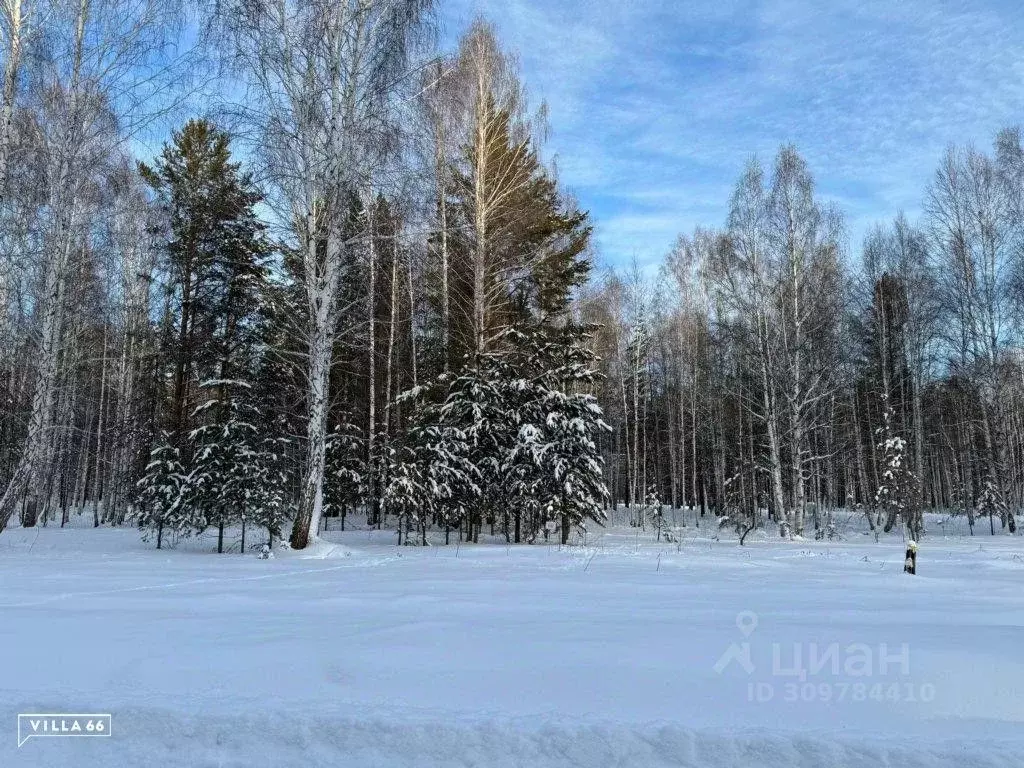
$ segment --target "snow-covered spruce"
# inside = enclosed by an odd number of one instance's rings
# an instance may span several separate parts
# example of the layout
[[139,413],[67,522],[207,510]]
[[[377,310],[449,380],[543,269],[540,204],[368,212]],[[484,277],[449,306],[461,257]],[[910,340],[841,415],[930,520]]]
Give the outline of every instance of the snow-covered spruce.
[[188,518],[189,510],[183,505],[182,493],[185,477],[179,451],[170,444],[168,435],[164,432],[151,452],[144,476],[138,481],[135,508],[135,520],[144,533],[144,537],[155,536],[157,549],[162,547],[165,531],[178,532],[192,527],[192,521]]
[[603,477],[603,462],[596,443],[597,434],[608,429],[596,399],[585,390],[597,375],[590,367],[592,356],[582,344],[582,328],[540,328],[529,333],[507,330],[493,352],[482,356],[455,377],[443,375],[429,385],[407,392],[403,400],[416,402],[414,423],[393,474],[389,499],[406,519],[414,514],[421,528],[429,517],[447,529],[461,527],[467,540],[476,541],[486,519],[510,541],[533,540],[551,519],[560,525],[562,542],[567,542],[571,531],[589,520],[603,521],[607,490]]
[[208,380],[201,385],[208,398],[196,408],[192,418],[202,424],[188,434],[185,446],[189,458],[185,464],[166,436],[154,451],[146,474],[140,483],[137,503],[139,526],[157,535],[158,547],[162,544],[165,532],[170,531],[176,536],[196,535],[214,526],[218,532],[218,552],[224,551],[224,529],[229,526],[241,524],[240,550],[244,552],[248,526],[265,528],[271,541],[281,538],[281,528],[289,513],[284,494],[286,476],[274,437],[262,433],[260,410],[247,399],[252,389],[247,382],[236,380]]
[[881,439],[878,448],[882,453],[884,462],[881,474],[881,481],[875,496],[875,504],[885,515],[886,521],[884,531],[889,532],[898,520],[903,521],[911,539],[919,540],[923,532],[917,477],[911,472],[905,439],[895,433],[894,415],[891,407],[887,407],[884,413],[884,425],[878,429]]

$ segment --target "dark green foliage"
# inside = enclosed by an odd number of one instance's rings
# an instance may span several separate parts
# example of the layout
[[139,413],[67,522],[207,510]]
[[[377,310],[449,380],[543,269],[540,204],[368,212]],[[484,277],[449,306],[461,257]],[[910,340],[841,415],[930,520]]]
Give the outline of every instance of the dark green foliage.
[[258,339],[260,295],[266,274],[267,247],[255,207],[261,198],[250,179],[231,158],[229,136],[205,120],[191,120],[171,138],[153,167],[141,164],[140,171],[153,190],[164,221],[159,233],[165,241],[157,271],[163,293],[159,372],[165,396],[161,420],[179,446],[192,427],[191,416],[199,402],[198,384],[209,379],[227,379],[254,366]]

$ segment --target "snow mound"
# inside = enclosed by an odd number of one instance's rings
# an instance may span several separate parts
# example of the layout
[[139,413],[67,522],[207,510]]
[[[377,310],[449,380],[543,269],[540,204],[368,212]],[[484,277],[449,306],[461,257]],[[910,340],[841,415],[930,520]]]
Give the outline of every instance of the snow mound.
[[318,538],[311,541],[305,549],[296,551],[288,549],[278,552],[298,559],[329,559],[349,557],[353,555],[354,550],[344,545]]
[[12,766],[100,768],[113,764],[124,766],[160,765],[169,768],[250,768],[255,765],[272,765],[276,768],[316,768],[320,766],[358,766],[362,768],[463,768],[476,765],[488,768],[608,768],[623,766],[634,768],[877,768],[884,765],[905,768],[999,768],[1017,766],[1023,741],[994,743],[879,741],[867,737],[836,739],[826,734],[808,735],[780,734],[767,731],[702,731],[669,724],[630,726],[607,724],[578,725],[515,720],[457,724],[436,721],[398,722],[386,719],[306,718],[266,713],[215,717],[180,716],[166,711],[137,709],[117,713],[112,738],[100,740],[40,739],[28,742],[17,754]]

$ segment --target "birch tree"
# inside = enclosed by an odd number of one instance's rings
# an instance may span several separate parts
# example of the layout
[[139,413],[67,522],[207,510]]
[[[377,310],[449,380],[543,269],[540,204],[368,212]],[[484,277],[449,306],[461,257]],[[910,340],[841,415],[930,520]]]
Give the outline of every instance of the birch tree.
[[35,30],[36,18],[38,11],[32,0],[1,0],[0,5],[0,31],[3,35],[4,61],[2,92],[0,92],[0,201],[5,196],[8,169],[14,130],[13,120],[18,84],[21,73],[26,45]]
[[759,396],[751,403],[753,411],[765,426],[767,459],[773,511],[782,536],[788,535],[791,527],[791,516],[785,500],[783,481],[783,453],[784,409],[780,389],[781,327],[777,317],[778,286],[769,261],[767,192],[765,188],[763,167],[753,160],[748,166],[733,195],[728,222],[729,246],[720,250],[714,272],[719,299],[729,308],[742,341],[750,350],[756,366]]
[[317,535],[322,512],[328,413],[328,384],[340,308],[338,302],[339,284],[354,242],[343,233],[350,196],[361,195],[372,206],[374,184],[395,143],[395,101],[408,70],[410,51],[431,0],[283,0],[267,3],[226,0],[218,5],[221,28],[231,43],[234,60],[248,87],[246,104],[237,109],[258,136],[257,154],[273,190],[268,199],[285,237],[300,255],[305,302],[301,332],[305,342],[306,451],[299,507],[291,539],[292,546],[301,550]]
[[[1006,382],[1004,365],[1009,336],[1012,330],[1014,311],[1012,300],[1013,263],[1019,242],[1015,235],[1011,201],[994,162],[978,151],[949,149],[928,192],[927,211],[932,239],[943,263],[941,286],[953,333],[948,340],[954,352],[957,371],[976,383],[981,414],[980,423],[986,462],[985,473],[990,493],[1001,502],[1005,496],[1005,416],[999,406]],[[1017,526],[1005,503],[999,503],[1003,528],[1012,533]]]
[[[43,204],[48,215],[40,219],[43,258],[40,269],[39,324],[35,340],[36,370],[25,447],[0,500],[0,531],[6,524],[18,500],[24,496],[24,523],[32,526],[44,510],[53,467],[53,440],[68,309],[68,287],[86,235],[90,207],[96,202],[97,175],[109,159],[117,156],[125,137],[113,108],[123,106],[126,119],[132,110],[133,89],[128,79],[151,59],[176,15],[174,4],[153,0],[133,0],[123,4],[110,0],[65,0],[48,5],[46,20],[58,44],[42,64],[33,107],[36,128],[40,133],[40,166],[44,175]],[[146,85],[159,79],[154,75]]]
[[780,274],[780,309],[785,408],[788,416],[789,458],[794,536],[803,535],[808,461],[811,457],[810,438],[821,414],[820,406],[831,394],[833,383],[830,374],[833,368],[827,355],[837,348],[834,321],[842,304],[839,241],[842,225],[839,215],[815,199],[813,181],[804,161],[790,145],[782,149],[776,158],[773,183],[768,203],[769,239]]
[[509,326],[516,290],[545,253],[532,247],[536,193],[542,176],[531,124],[525,115],[525,98],[515,70],[515,61],[500,48],[492,27],[477,20],[460,42],[456,74],[463,110],[462,157],[452,170],[456,241],[450,244],[453,254],[450,294],[454,340],[462,354],[482,355]]

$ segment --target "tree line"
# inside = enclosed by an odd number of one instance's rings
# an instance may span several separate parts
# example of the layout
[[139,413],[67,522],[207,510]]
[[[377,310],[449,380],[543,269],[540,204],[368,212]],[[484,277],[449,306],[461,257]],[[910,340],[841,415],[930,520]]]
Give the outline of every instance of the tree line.
[[968,146],[950,146],[925,192],[921,220],[912,223],[903,213],[871,230],[858,252],[848,252],[841,213],[818,196],[808,165],[793,146],[782,147],[770,165],[751,159],[735,187],[724,224],[682,236],[654,275],[639,269],[611,272],[589,286],[580,304],[585,318],[602,326],[594,346],[601,359],[598,395],[616,429],[601,442],[612,500],[643,510],[648,493],[673,506],[694,508],[697,521],[710,512],[742,534],[771,522],[785,535],[836,536],[836,509],[865,520],[871,531],[887,532],[901,525],[913,539],[922,535],[925,510],[964,515],[972,531],[980,519],[990,531],[1016,531],[1015,515],[1024,500],[1024,207],[1024,153],[1018,128],[1000,130],[990,153]]
[[[88,514],[94,525],[139,525],[156,543],[213,529],[223,550],[226,528],[253,528],[303,549],[330,519],[394,528],[401,543],[427,543],[429,530],[469,542],[486,532],[518,543],[556,532],[562,541],[624,504],[639,525],[667,503],[747,532],[771,525],[784,536],[836,535],[835,510],[850,509],[880,532],[900,526],[919,538],[925,509],[951,510],[1012,532],[1024,489],[1021,332],[1024,151],[1016,129],[1000,132],[992,153],[952,147],[937,170],[919,223],[899,217],[873,231],[858,254],[848,253],[841,214],[818,197],[809,167],[793,147],[783,147],[769,168],[752,159],[737,184],[725,223],[683,237],[658,269],[595,272],[591,218],[564,189],[544,151],[545,107],[532,108],[514,59],[485,20],[474,21],[451,53],[436,50],[430,0],[222,0],[185,6],[163,0],[0,0],[3,70],[0,121],[0,532],[15,514],[22,526],[67,524],[72,515]],[[226,87],[215,107],[179,122],[155,158],[139,158],[136,139],[173,106],[191,58],[174,53],[189,35]]]
[[140,162],[132,152],[132,122],[169,95],[143,91],[168,71],[167,41],[182,33],[171,8],[160,2],[4,0],[8,85],[4,95],[3,182],[3,404],[0,408],[0,530],[15,513],[23,526],[67,523],[71,515],[89,513],[94,524],[138,524],[160,548],[168,538],[217,529],[219,551],[229,526],[254,527],[303,549],[321,530],[323,516],[365,515],[367,525],[396,527],[401,541],[426,543],[428,527],[475,542],[485,527],[516,541],[531,540],[553,522],[566,541],[573,527],[602,518],[606,491],[596,437],[608,429],[593,393],[594,361],[572,300],[592,270],[591,225],[542,157],[544,112],[531,110],[515,65],[486,21],[474,22],[452,54],[434,50],[426,0],[276,3],[222,2],[199,7],[204,48],[243,96],[179,124],[154,160]]

